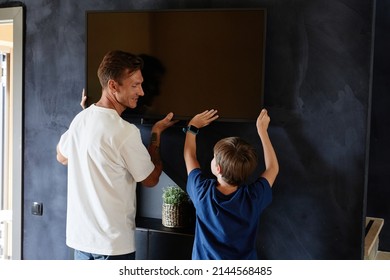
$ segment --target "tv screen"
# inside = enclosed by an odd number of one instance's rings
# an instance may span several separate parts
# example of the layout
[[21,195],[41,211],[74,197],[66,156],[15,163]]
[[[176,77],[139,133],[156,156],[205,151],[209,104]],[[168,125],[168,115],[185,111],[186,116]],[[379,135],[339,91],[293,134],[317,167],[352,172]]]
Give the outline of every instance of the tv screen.
[[87,11],[86,16],[87,39],[86,44],[86,90],[89,105],[98,101],[101,95],[101,88],[97,75],[97,69],[104,55],[111,50],[124,50],[141,56],[144,60],[144,67],[142,71],[144,78],[143,88],[146,96],[139,98],[137,109],[127,109],[123,115],[152,120],[158,119],[170,112],[174,113],[176,119],[186,120],[205,109],[218,109],[220,117],[218,121],[255,121],[263,105],[265,37],[266,27],[266,9],[214,9],[212,10],[175,10],[141,11]]

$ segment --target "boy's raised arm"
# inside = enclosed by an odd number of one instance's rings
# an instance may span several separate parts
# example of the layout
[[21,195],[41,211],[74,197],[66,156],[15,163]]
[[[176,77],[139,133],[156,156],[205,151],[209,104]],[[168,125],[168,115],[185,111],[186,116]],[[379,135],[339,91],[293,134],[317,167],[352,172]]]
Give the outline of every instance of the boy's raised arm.
[[266,109],[262,109],[257,119],[256,125],[258,133],[262,143],[264,156],[265,166],[265,170],[261,176],[267,179],[271,188],[278,174],[279,170],[279,166],[276,154],[273,147],[271,142],[267,131],[270,121],[270,117],[269,117]]
[[213,109],[211,110],[207,110],[194,116],[189,122],[187,128],[185,128],[186,135],[184,149],[184,158],[188,175],[193,169],[200,167],[196,154],[196,137],[198,129],[206,126],[218,118],[217,111]]

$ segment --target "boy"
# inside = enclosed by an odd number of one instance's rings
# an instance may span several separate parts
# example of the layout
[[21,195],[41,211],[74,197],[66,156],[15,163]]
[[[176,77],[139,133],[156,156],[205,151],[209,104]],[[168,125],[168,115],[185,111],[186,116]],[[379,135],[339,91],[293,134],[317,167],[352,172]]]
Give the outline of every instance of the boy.
[[267,131],[270,120],[267,111],[263,108],[258,117],[256,123],[257,131],[263,147],[265,166],[265,170],[256,181],[250,184],[244,183],[257,166],[257,156],[254,148],[243,140],[237,137],[231,137],[220,140],[214,147],[214,157],[211,162],[211,170],[217,179],[205,179],[196,156],[196,135],[199,129],[209,124],[218,118],[217,110],[207,110],[193,117],[188,124],[184,148],[184,157],[188,174],[187,191],[196,209],[196,222],[195,237],[192,255],[192,259],[258,259],[255,245],[258,220],[261,213],[271,202],[272,198],[271,188],[279,171],[278,161]]

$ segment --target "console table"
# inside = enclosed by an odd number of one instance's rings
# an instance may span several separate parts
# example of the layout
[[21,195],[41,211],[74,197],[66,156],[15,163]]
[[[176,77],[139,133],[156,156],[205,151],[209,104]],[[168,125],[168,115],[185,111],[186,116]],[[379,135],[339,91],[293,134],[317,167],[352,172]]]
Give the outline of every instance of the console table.
[[136,259],[141,260],[190,260],[191,256],[194,237],[194,225],[183,228],[169,228],[162,225],[162,220],[153,218],[141,217],[137,217],[136,222]]

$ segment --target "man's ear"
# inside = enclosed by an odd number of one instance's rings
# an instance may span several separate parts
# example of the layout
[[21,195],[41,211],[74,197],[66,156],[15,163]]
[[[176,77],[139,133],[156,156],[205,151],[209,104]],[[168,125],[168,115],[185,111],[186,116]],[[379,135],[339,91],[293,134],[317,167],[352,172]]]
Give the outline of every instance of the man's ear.
[[112,79],[111,78],[108,82],[108,85],[109,91],[114,93],[117,92],[117,86],[118,86],[116,82]]

